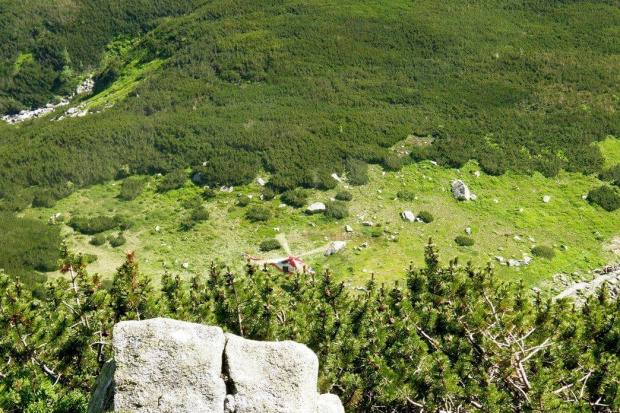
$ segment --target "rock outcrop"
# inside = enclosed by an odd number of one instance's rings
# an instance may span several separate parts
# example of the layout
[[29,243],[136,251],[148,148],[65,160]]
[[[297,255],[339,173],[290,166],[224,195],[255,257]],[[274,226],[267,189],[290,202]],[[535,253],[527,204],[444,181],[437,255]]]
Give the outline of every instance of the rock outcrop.
[[318,407],[317,381],[318,367],[318,357],[304,345],[290,341],[278,342],[260,342],[248,340],[233,335],[227,334],[225,358],[229,380],[233,385],[235,413],[307,412],[316,412]]
[[[4,121],[11,124],[15,124],[23,122],[27,120],[34,119],[47,115],[53,112],[58,108],[69,105],[74,97],[79,94],[90,93],[94,87],[94,82],[90,77],[81,84],[78,87],[72,95],[68,97],[66,97],[55,103],[48,103],[44,106],[30,110],[23,110],[16,114],[5,115],[0,118]],[[83,109],[83,106],[71,108],[63,115],[57,119],[61,120],[66,117],[81,117],[88,114],[88,110]]]
[[114,329],[114,359],[106,363],[93,389],[88,412],[114,411],[119,412],[189,412],[240,413],[262,412],[269,413],[299,412],[320,413],[343,413],[344,409],[338,397],[330,394],[319,395],[317,391],[318,360],[315,354],[303,344],[290,341],[278,342],[259,342],[224,333],[220,328],[166,319],[153,319],[142,321],[129,321],[118,323]]

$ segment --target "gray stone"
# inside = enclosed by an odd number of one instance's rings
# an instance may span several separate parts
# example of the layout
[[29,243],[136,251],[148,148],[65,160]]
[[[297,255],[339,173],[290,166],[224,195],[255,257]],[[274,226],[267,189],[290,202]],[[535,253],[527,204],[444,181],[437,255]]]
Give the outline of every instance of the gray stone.
[[415,216],[412,211],[405,211],[401,213],[402,220],[403,219],[409,222],[414,222],[415,220]]
[[106,363],[93,388],[88,413],[111,411],[122,412],[204,412],[239,413],[254,412],[277,413],[283,412],[340,413],[345,411],[337,396],[330,394],[320,396],[317,391],[318,360],[315,354],[304,345],[290,341],[280,342],[258,342],[223,333],[220,328],[165,319],[121,322],[115,326],[113,334],[114,359]]
[[323,394],[319,396],[318,403],[318,413],[344,413],[345,411],[341,401],[339,397],[333,394],[326,393],[328,394]]
[[258,342],[227,334],[227,342],[224,355],[229,377],[234,385],[235,413],[277,413],[300,412],[316,412],[318,405],[317,380],[318,372],[318,359],[314,353],[304,345],[290,341],[276,342]]
[[353,228],[349,225],[346,225],[345,227],[345,231],[348,233],[352,233],[353,232]]
[[453,196],[458,200],[467,201],[471,199],[470,191],[466,184],[461,180],[456,180],[452,182],[451,187]]
[[361,224],[364,226],[368,227],[372,227],[374,225],[373,222],[367,221],[365,221]]
[[234,396],[230,394],[226,396],[224,403],[224,413],[235,413],[236,407],[235,400]]
[[265,186],[266,185],[266,181],[262,178],[260,178],[260,177],[256,179],[256,183],[261,186]]
[[335,241],[330,244],[325,253],[326,256],[332,255],[336,254],[341,251],[346,247],[346,242],[342,241]]
[[468,228],[464,228],[466,229],[464,230],[466,234],[471,235],[472,231],[470,227],[466,227]]
[[220,328],[166,319],[154,319],[142,321],[127,321],[118,323],[114,328],[113,341],[116,365],[114,407],[115,411],[149,412],[156,411],[192,412],[200,411],[223,412],[226,387],[221,375],[222,371],[222,357],[226,339]]
[[320,202],[316,202],[307,207],[306,212],[306,213],[311,214],[321,213],[325,211],[326,207],[324,203]]
[[549,203],[551,198],[551,197],[547,195],[543,197],[543,202],[545,203]]

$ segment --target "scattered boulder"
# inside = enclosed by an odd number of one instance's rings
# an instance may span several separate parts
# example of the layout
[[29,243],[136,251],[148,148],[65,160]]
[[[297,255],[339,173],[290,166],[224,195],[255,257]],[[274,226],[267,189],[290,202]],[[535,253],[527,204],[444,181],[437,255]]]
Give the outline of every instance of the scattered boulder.
[[543,197],[543,202],[545,203],[549,203],[551,198],[551,197],[547,195]]
[[524,255],[523,259],[519,260],[513,259],[508,260],[507,265],[513,267],[526,266],[530,264],[532,262],[532,258],[526,255]]
[[466,229],[464,230],[466,234],[471,235],[472,231],[470,227],[466,227],[468,228],[464,228]]
[[415,216],[412,211],[405,211],[401,213],[401,215],[402,219],[407,221],[410,222],[414,222],[415,220]]
[[332,173],[334,174],[331,174],[331,177],[338,182],[342,182],[342,180],[336,173]]
[[458,200],[463,201],[467,201],[471,199],[470,191],[466,184],[461,180],[456,180],[452,182],[451,188],[453,196]]
[[372,227],[374,225],[373,222],[369,221],[365,221],[361,224],[364,226],[368,227]]
[[353,228],[349,225],[346,225],[345,227],[345,231],[348,233],[352,233],[353,232]]
[[232,193],[234,189],[234,187],[233,186],[229,186],[223,185],[225,186],[221,186],[220,189],[221,192],[225,192]]
[[326,256],[328,256],[336,254],[341,251],[346,247],[346,242],[342,241],[335,241],[330,244],[325,253]]
[[481,175],[480,171],[474,171],[473,174],[475,177],[480,177]]
[[321,202],[316,202],[307,207],[306,212],[308,214],[315,214],[325,212],[326,208],[325,204]]
[[256,183],[260,186],[264,186],[266,185],[266,181],[262,178],[260,178],[260,177],[256,179]]
[[182,263],[181,267],[184,269],[188,269],[189,267],[189,263],[185,262],[183,263]]

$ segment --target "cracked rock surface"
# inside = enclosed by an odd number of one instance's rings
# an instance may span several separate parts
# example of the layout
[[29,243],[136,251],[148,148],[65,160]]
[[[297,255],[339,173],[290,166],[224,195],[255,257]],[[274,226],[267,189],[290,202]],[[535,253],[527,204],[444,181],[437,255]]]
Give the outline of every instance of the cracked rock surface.
[[344,409],[338,397],[332,394],[319,395],[317,391],[318,357],[303,344],[290,341],[278,342],[259,342],[224,333],[219,327],[208,326],[160,318],[148,320],[119,322],[114,328],[114,359],[105,365],[92,391],[88,412],[114,411],[119,412],[214,412],[240,413],[253,412],[278,413],[282,412],[343,413]]

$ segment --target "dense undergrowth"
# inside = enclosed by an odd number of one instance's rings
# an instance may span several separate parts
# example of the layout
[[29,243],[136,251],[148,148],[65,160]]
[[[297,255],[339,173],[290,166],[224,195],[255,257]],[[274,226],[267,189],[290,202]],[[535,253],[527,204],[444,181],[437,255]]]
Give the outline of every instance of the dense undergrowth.
[[499,282],[491,267],[481,269],[459,265],[456,259],[442,266],[435,246],[429,241],[423,269],[411,268],[392,285],[379,285],[370,278],[365,291],[355,295],[327,272],[316,276],[302,274],[286,275],[250,266],[240,273],[227,272],[215,266],[188,282],[166,273],[157,289],[149,276],[140,273],[134,253],[130,253],[110,283],[103,283],[100,277],[87,275],[85,259],[62,248],[62,270],[67,276],[49,285],[46,300],[35,300],[21,284],[0,273],[0,410],[4,411],[85,411],[89,391],[104,362],[110,357],[112,326],[118,321],[162,316],[222,326],[225,330],[250,338],[262,340],[293,340],[307,344],[320,358],[319,388],[339,395],[348,411],[527,411],[619,411],[620,391],[617,372],[620,367],[620,301],[610,301],[606,285],[580,308],[568,300],[548,301],[529,294],[521,284]]
[[[509,169],[525,173],[537,170],[551,177],[561,169],[587,173],[600,172],[604,162],[596,142],[618,133],[618,34],[620,11],[607,1],[570,2],[448,1],[331,2],[270,1],[236,2],[218,0],[197,5],[147,1],[139,12],[134,1],[110,5],[114,12],[92,28],[92,21],[99,16],[86,1],[72,3],[78,11],[58,7],[53,15],[65,23],[46,22],[52,35],[15,31],[20,40],[5,43],[5,71],[18,62],[20,74],[34,58],[35,72],[49,72],[34,46],[46,39],[72,61],[88,61],[95,66],[101,95],[120,81],[120,94],[111,93],[99,103],[116,107],[91,116],[59,122],[36,121],[17,127],[0,125],[0,193],[3,209],[14,210],[30,205],[38,186],[59,199],[76,188],[128,174],[150,174],[203,165],[207,184],[245,184],[261,168],[274,174],[271,183],[277,191],[303,186],[322,188],[330,184],[329,174],[344,172],[347,158],[381,164],[388,170],[398,169],[404,161],[386,149],[408,136],[430,137],[412,148],[414,159],[431,158],[446,166],[461,167],[470,157],[478,160],[483,170],[498,175]],[[96,54],[122,33],[133,36],[121,53]],[[30,15],[9,14],[8,28],[19,27],[33,12],[38,22],[44,12],[35,7]],[[50,98],[43,90],[49,81],[27,76],[42,89],[27,85],[40,102]],[[2,84],[0,94],[24,100],[10,85]],[[159,69],[140,71],[155,61]],[[93,37],[91,49],[82,44]],[[19,54],[34,54],[32,60]],[[178,16],[157,20],[162,15]]]

